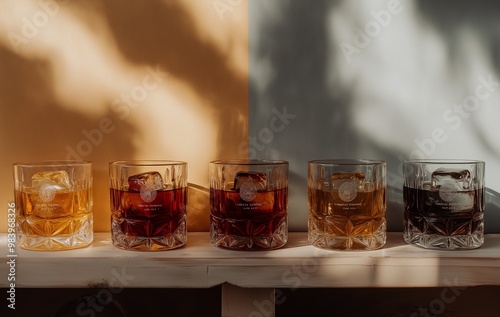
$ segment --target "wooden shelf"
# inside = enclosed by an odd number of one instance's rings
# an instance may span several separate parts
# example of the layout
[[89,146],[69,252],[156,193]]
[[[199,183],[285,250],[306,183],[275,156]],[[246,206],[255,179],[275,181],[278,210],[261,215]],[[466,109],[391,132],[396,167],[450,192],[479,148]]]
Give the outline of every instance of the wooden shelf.
[[[367,288],[404,287],[436,287],[453,286],[500,285],[500,234],[490,234],[485,236],[485,243],[480,249],[463,251],[440,251],[428,250],[408,245],[403,241],[401,233],[389,233],[387,245],[381,250],[351,252],[322,250],[307,244],[307,233],[290,233],[287,245],[281,249],[265,252],[251,252],[227,250],[214,247],[210,244],[208,232],[188,233],[188,242],[185,247],[171,251],[149,252],[125,251],[112,246],[109,233],[96,233],[92,246],[77,250],[48,252],[16,250],[16,288],[65,287],[76,288],[103,285],[111,287],[164,288],[206,288],[226,283],[245,288],[340,288],[363,287]],[[13,258],[7,255],[7,234],[0,234],[1,257],[3,264]],[[8,264],[0,265],[0,273],[5,285],[9,269]]]

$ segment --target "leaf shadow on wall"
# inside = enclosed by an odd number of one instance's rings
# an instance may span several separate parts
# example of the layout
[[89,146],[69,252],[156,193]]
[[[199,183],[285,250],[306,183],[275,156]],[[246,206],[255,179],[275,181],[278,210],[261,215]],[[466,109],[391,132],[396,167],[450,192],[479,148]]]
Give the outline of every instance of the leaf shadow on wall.
[[[491,59],[494,67],[489,71],[499,73],[499,45],[498,20],[495,15],[498,4],[483,6],[464,1],[444,2],[421,1],[417,3],[416,18],[403,20],[404,16],[393,17],[394,25],[388,26],[356,57],[356,61],[350,64],[344,57],[340,45],[342,41],[331,28],[331,24],[351,35],[354,27],[363,27],[374,18],[370,14],[371,7],[360,10],[346,1],[317,1],[314,6],[298,1],[282,1],[271,4],[262,1],[250,3],[250,21],[258,24],[255,39],[251,35],[250,76],[250,136],[258,136],[272,116],[270,109],[286,106],[288,111],[296,116],[282,132],[275,133],[270,141],[258,151],[258,156],[290,160],[290,229],[301,231],[307,228],[307,161],[315,159],[348,158],[385,159],[392,178],[397,178],[397,182],[392,182],[387,212],[389,231],[401,231],[403,226],[402,161],[417,146],[413,143],[423,123],[411,116],[413,109],[425,119],[425,115],[437,114],[436,123],[442,125],[441,116],[444,108],[428,109],[422,107],[437,102],[445,90],[451,96],[450,107],[466,89],[471,89],[469,78],[457,76],[456,70],[464,67],[461,58],[472,52],[461,46],[463,56],[455,52],[456,44],[461,38],[450,36],[465,24],[483,36],[484,50],[492,53],[484,59]],[[419,48],[424,39],[421,34],[433,34],[429,41],[439,41],[450,55],[436,72],[455,78],[453,84],[431,87],[434,73],[428,73],[420,66],[428,64],[424,52],[416,52],[417,60],[413,60],[412,46]],[[498,145],[491,126],[486,126],[477,118],[471,118],[459,133],[469,134],[480,157],[489,158],[490,174],[495,164],[498,170]],[[487,213],[487,232],[499,232],[499,213]],[[406,44],[413,44],[401,51],[405,54],[398,63],[383,53]],[[449,148],[461,155],[469,155],[460,149],[461,139],[450,139],[439,150]],[[401,3],[403,12],[413,15],[411,4]],[[387,2],[380,1],[372,10],[386,9]],[[383,141],[372,136],[380,130],[387,137]],[[418,102],[403,94],[409,91],[417,95]],[[397,42],[406,36],[406,43]],[[404,140],[396,145],[393,139]],[[430,24],[435,28],[427,33]],[[467,62],[474,63],[470,55]],[[444,107],[448,101],[438,105]],[[268,83],[262,88],[261,82]],[[418,87],[410,86],[416,82]]]
[[[109,193],[107,163],[135,150],[130,141],[134,132],[134,128],[125,122],[117,118],[116,114],[108,111],[104,117],[111,122],[115,130],[122,131],[118,133],[112,133],[93,134],[91,142],[81,131],[85,130],[90,133],[94,130],[99,129],[99,122],[102,118],[89,117],[61,105],[53,93],[55,84],[48,64],[41,60],[29,60],[14,54],[7,50],[0,48],[0,83],[0,95],[1,105],[0,110],[2,121],[0,129],[3,164],[1,168],[1,173],[6,184],[12,184],[12,173],[10,164],[20,161],[31,161],[73,159],[80,159],[91,160],[93,164],[94,190],[93,189],[95,223],[103,225],[96,225],[97,232],[109,229]],[[12,190],[2,191],[2,200],[13,201]]]
[[[0,48],[0,88],[2,120],[2,145],[3,159],[7,162],[69,158],[82,158],[94,162],[94,227],[97,232],[110,230],[109,215],[108,162],[120,159],[141,158],[171,158],[187,149],[196,155],[191,158],[199,170],[197,174],[190,171],[191,178],[206,179],[208,160],[226,157],[246,157],[247,153],[237,147],[247,136],[247,109],[248,97],[246,76],[237,73],[228,65],[226,53],[200,34],[193,25],[200,22],[193,19],[180,2],[131,2],[124,6],[122,1],[60,3],[57,13],[38,34],[53,32],[51,39],[40,35],[28,41],[21,54],[15,54],[11,47]],[[169,80],[183,83],[185,89],[177,91],[175,87],[163,87],[150,96],[154,101],[148,100],[149,114],[138,110],[124,120],[113,108],[113,103],[123,93],[129,93],[146,67],[158,67],[169,75]],[[189,119],[172,115],[169,102],[157,101],[165,96],[165,91],[181,95],[187,90],[196,97],[178,98],[178,107],[199,121],[193,122]],[[199,123],[215,127],[214,135],[191,134],[189,140],[195,140],[196,144],[187,143],[184,137]],[[84,100],[77,100],[78,107],[71,106],[71,90],[60,88],[68,86],[64,80],[75,79],[69,87],[75,91],[85,91]],[[196,224],[196,230],[208,230],[208,199],[202,195],[207,201],[203,210],[198,210],[201,221]],[[112,131],[104,134],[102,139],[96,134],[92,134],[104,118],[112,123]],[[164,132],[169,122],[182,122],[182,129]],[[144,140],[150,142],[155,149],[143,154],[139,149]],[[65,45],[82,48],[69,58],[63,50]],[[168,147],[167,138],[177,138],[183,148],[177,149]],[[10,166],[2,166],[1,173],[7,179],[11,178]],[[12,193],[4,190],[2,200],[12,201]],[[75,69],[82,72],[72,73],[64,67],[85,64]],[[165,124],[158,126],[149,121],[152,117],[156,120],[165,119]],[[70,99],[67,105],[60,97],[61,90]],[[106,76],[102,87],[95,84],[100,76]],[[69,23],[69,28],[56,28],[57,23]],[[39,53],[32,50],[43,45],[45,50]],[[201,145],[210,148],[210,153],[205,153]],[[100,64],[91,64],[95,57]],[[110,68],[98,69],[103,65]],[[189,159],[175,156],[175,159]],[[81,94],[72,99],[82,98]],[[197,204],[202,205],[199,197]],[[72,33],[76,29],[81,33]]]
[[[242,140],[246,140],[247,134],[248,79],[237,74],[228,65],[228,56],[211,42],[200,34],[195,25],[197,23],[180,3],[175,1],[169,2],[150,1],[146,2],[129,2],[125,10],[122,1],[114,0],[104,2],[104,11],[120,51],[131,63],[157,65],[179,80],[187,83],[199,95],[214,114],[214,118],[206,118],[214,121],[217,128],[216,153],[216,158],[231,157],[245,157],[247,152],[241,152],[238,146]],[[216,14],[214,10],[206,14]],[[189,122],[185,122],[188,130]]]

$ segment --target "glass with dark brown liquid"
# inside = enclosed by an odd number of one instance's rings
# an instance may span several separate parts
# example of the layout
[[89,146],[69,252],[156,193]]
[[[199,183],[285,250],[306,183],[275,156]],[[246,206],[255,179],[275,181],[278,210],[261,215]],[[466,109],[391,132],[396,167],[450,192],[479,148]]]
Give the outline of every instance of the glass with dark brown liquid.
[[424,161],[420,160],[405,161],[404,165],[405,173],[405,184],[403,188],[404,210],[404,238],[407,243],[431,249],[472,249],[481,246],[484,241],[484,163],[479,161],[467,161],[453,160],[449,161],[435,160]]
[[404,186],[404,224],[405,232],[404,237],[407,242],[431,248],[474,248],[482,243],[484,227],[484,213],[483,190],[479,189],[457,192],[455,199],[455,203],[443,201],[439,194],[439,190],[432,190],[416,189]]

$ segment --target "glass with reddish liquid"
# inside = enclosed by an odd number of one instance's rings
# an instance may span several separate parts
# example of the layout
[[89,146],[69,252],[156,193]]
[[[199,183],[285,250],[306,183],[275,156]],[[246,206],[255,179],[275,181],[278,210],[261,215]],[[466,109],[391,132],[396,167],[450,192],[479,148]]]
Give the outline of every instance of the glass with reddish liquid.
[[156,251],[173,249],[183,246],[187,239],[186,209],[187,197],[187,163],[176,161],[119,161],[110,163],[110,192],[112,241],[115,246],[119,248],[131,250]]
[[286,244],[288,236],[287,206],[288,202],[288,162],[284,161],[250,160],[220,160],[210,162],[209,167],[211,213],[210,226],[210,237],[213,245],[224,248],[242,250],[269,250],[279,248]]

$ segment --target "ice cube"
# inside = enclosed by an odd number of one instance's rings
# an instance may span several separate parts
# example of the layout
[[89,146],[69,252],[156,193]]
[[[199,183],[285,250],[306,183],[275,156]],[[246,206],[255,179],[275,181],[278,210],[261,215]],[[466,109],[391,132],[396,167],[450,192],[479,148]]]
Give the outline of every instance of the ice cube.
[[147,184],[148,185],[152,185],[151,188],[155,190],[159,190],[164,189],[164,185],[161,174],[156,171],[149,172],[133,175],[128,177],[128,182],[129,190],[140,192],[142,186]]
[[356,188],[360,190],[364,190],[365,189],[365,185],[364,178],[365,180],[365,175],[364,173],[359,171],[354,171],[356,172],[337,172],[332,174],[331,177],[332,190],[338,190],[339,188],[344,182],[349,181],[353,184],[354,184]]
[[459,191],[471,189],[472,181],[469,170],[446,168],[439,168],[434,171],[431,176],[431,188],[438,191],[442,186],[447,188],[449,190],[454,188]]
[[457,193],[453,200],[453,207],[452,212],[470,212],[474,207],[474,203],[475,201],[473,192],[459,192],[461,193]]
[[52,192],[57,192],[62,193],[71,191],[72,187],[68,173],[65,171],[45,171],[36,173],[32,177],[32,191],[37,192],[50,190]]
[[238,172],[235,177],[234,185],[234,189],[238,190],[245,184],[249,182],[255,186],[257,191],[260,190],[265,190],[267,187],[267,174],[265,173],[254,172],[248,171],[250,172]]
[[438,191],[439,193],[439,199],[447,203],[451,204],[453,208],[452,212],[458,212],[470,210],[473,206],[474,202],[474,193],[466,192],[472,189],[472,181],[469,171],[460,169],[439,168],[432,173],[431,190]]

